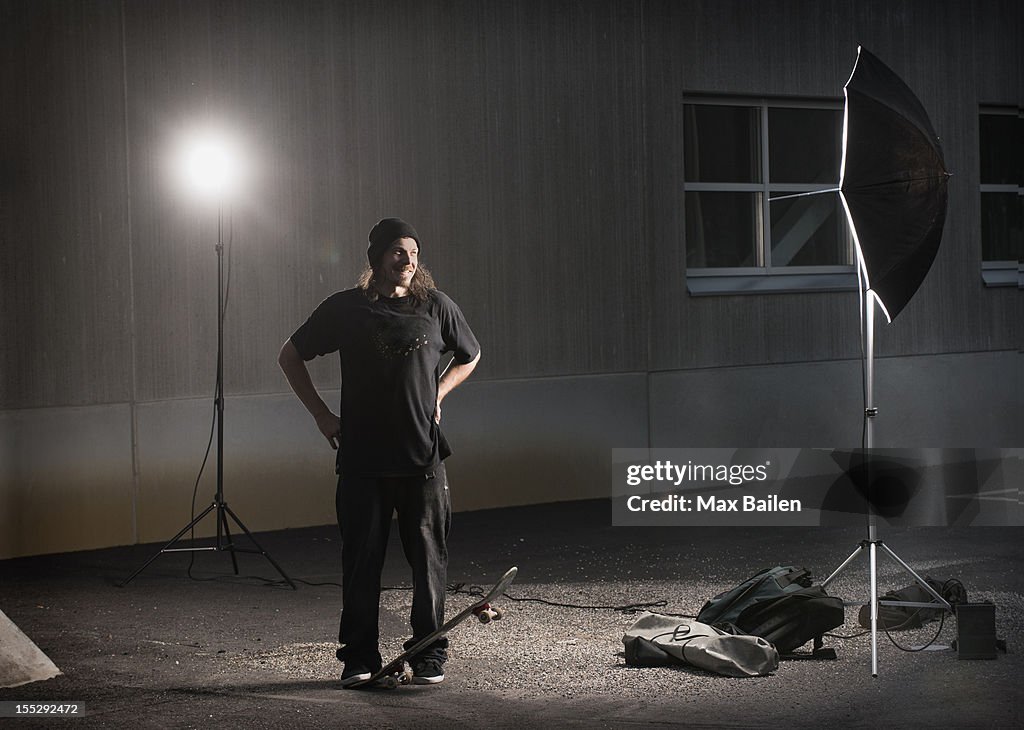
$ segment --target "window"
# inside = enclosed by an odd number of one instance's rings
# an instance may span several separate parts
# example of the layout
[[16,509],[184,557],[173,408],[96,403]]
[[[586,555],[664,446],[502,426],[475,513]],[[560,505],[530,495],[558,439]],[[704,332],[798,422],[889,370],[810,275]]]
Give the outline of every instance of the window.
[[800,196],[796,194],[837,188],[841,158],[842,102],[699,99],[688,98],[684,105],[684,190],[686,253],[689,289],[695,294],[745,291],[843,289],[856,288],[853,241],[836,191]]
[[1024,120],[1017,108],[989,108],[981,110],[979,118],[981,231],[983,275],[988,285],[1018,285],[1020,263],[1024,263],[1024,193],[1022,189],[1024,178]]

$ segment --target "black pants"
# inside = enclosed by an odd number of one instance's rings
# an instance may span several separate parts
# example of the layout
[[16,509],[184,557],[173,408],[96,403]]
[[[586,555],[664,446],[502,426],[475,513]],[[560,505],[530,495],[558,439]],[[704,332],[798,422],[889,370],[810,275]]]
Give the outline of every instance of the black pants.
[[[358,662],[375,669],[382,663],[379,647],[379,613],[381,577],[393,514],[397,512],[399,531],[405,556],[412,570],[413,594],[411,617],[412,638],[405,643],[406,649],[443,625],[447,571],[447,540],[451,519],[450,499],[444,465],[440,464],[427,476],[393,478],[343,477],[339,479],[336,497],[336,508],[342,537],[343,599],[337,656],[340,660]],[[417,656],[446,661],[448,641],[446,636],[431,645]]]

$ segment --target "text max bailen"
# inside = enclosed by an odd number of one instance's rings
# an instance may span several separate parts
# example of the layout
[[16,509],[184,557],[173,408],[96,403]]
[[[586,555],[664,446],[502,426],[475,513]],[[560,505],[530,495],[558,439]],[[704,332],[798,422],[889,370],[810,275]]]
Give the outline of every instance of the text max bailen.
[[689,497],[678,495],[671,495],[658,499],[645,498],[635,495],[628,498],[626,507],[633,512],[798,512],[802,511],[801,501],[796,499],[782,499],[773,494],[760,499],[750,495],[733,499],[714,496],[703,496]]

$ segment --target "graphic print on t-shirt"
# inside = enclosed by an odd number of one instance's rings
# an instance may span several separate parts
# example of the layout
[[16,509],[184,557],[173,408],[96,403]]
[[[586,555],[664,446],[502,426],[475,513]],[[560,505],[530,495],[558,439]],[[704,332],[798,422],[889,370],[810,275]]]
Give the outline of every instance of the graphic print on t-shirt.
[[382,359],[389,360],[399,357],[406,357],[429,343],[429,330],[427,324],[418,318],[410,318],[402,317],[395,319],[378,319],[373,322],[374,331],[372,335],[373,345]]

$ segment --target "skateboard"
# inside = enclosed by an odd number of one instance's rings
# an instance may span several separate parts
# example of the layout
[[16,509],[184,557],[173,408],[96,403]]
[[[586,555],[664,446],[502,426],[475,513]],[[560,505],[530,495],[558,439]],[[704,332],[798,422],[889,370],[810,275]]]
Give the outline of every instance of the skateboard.
[[406,662],[469,617],[475,615],[481,623],[487,624],[503,617],[500,608],[492,607],[491,602],[501,595],[513,581],[517,573],[517,567],[511,567],[488,592],[451,618],[435,631],[422,639],[385,665],[378,671],[365,680],[349,685],[350,689],[377,687],[392,689],[411,682],[411,674],[404,669]]

